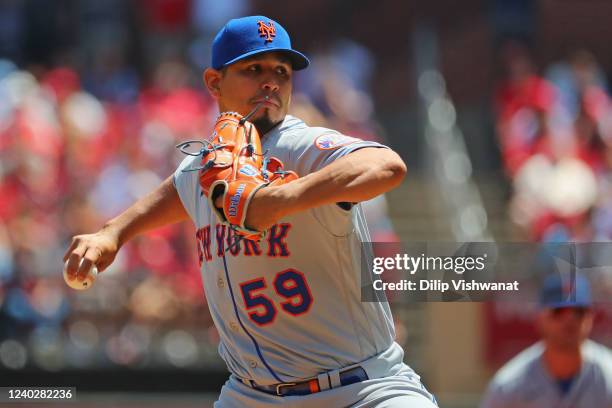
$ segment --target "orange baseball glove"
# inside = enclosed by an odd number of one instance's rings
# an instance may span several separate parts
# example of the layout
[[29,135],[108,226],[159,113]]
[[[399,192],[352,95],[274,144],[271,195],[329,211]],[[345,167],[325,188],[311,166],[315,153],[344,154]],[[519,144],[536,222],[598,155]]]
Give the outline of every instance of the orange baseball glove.
[[[295,171],[283,171],[283,163],[275,157],[266,157],[262,151],[259,134],[254,125],[241,115],[233,112],[225,112],[220,114],[215,124],[213,133],[210,140],[204,143],[198,155],[202,156],[200,167],[188,170],[199,170],[199,183],[209,202],[210,208],[214,211],[221,222],[230,226],[238,235],[248,239],[259,240],[265,235],[265,231],[256,231],[244,224],[250,201],[258,190],[267,186],[284,184],[299,178]],[[217,208],[214,203],[218,197],[222,197],[223,204],[222,208]],[[182,143],[179,148],[188,154],[183,148],[194,141]]]

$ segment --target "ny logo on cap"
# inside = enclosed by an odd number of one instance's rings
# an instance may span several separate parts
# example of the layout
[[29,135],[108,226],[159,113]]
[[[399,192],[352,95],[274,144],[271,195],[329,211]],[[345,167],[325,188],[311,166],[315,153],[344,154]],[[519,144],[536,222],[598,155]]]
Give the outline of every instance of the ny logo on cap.
[[274,37],[276,36],[276,30],[272,21],[269,21],[267,25],[264,21],[258,21],[258,30],[260,37],[264,37],[266,43],[268,42],[272,42]]

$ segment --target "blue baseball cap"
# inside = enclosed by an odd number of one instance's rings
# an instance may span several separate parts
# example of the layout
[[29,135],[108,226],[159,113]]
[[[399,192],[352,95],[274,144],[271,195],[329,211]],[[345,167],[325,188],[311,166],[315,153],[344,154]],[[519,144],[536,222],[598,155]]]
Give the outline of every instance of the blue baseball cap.
[[540,306],[544,308],[575,307],[591,307],[592,303],[591,289],[589,281],[583,276],[577,274],[573,283],[570,278],[562,279],[561,275],[549,275],[544,281],[540,294]]
[[257,15],[230,20],[217,34],[212,45],[212,67],[217,70],[243,59],[260,53],[274,51],[284,52],[290,59],[294,70],[300,70],[306,68],[310,62],[306,56],[292,48],[289,35],[285,29],[275,21],[267,17]]

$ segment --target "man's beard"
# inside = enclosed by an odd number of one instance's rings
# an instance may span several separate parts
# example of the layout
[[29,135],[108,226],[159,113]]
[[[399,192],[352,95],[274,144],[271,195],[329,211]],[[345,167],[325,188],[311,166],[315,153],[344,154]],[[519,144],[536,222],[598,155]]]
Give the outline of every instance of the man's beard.
[[256,128],[260,136],[262,136],[278,124],[281,121],[273,122],[269,115],[268,111],[266,110],[261,117],[252,120],[252,122]]

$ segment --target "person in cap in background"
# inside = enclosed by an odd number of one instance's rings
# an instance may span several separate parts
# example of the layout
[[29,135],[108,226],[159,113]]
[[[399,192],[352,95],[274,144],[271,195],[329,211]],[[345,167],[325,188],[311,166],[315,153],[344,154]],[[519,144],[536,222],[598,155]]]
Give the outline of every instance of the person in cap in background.
[[279,23],[265,16],[250,16],[229,21],[216,35],[212,49],[212,66],[204,71],[204,84],[222,112],[233,111],[244,117],[248,115],[261,137],[262,150],[281,160],[285,170],[297,172],[299,178],[289,183],[259,189],[250,201],[244,224],[254,231],[267,231],[267,235],[259,241],[248,239],[234,240],[235,231],[222,222],[202,188],[200,176],[206,176],[206,170],[189,171],[201,165],[202,156],[189,156],[159,188],[111,221],[99,233],[76,236],[65,256],[68,272],[81,279],[93,263],[102,271],[112,262],[119,248],[130,238],[155,227],[189,219],[195,224],[202,278],[211,314],[220,335],[219,351],[232,375],[223,387],[215,407],[397,407],[436,408],[435,398],[426,390],[417,374],[403,362],[404,351],[396,341],[392,315],[387,302],[361,302],[361,244],[370,240],[359,202],[370,199],[399,185],[406,172],[405,164],[394,151],[376,142],[367,142],[326,128],[310,127],[298,118],[287,114],[291,97],[293,72],[306,68],[310,62],[305,56],[292,48],[289,35]]
[[541,337],[541,341],[523,351],[507,363],[498,371],[489,385],[481,404],[482,408],[612,408],[612,352],[604,346],[588,339],[593,325],[593,316],[590,285],[588,280],[582,275],[576,275],[574,280],[568,279],[564,282],[560,275],[550,275],[545,279],[540,295],[540,309],[536,322]]

